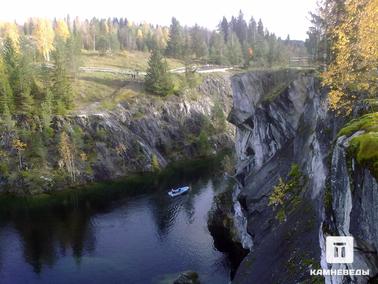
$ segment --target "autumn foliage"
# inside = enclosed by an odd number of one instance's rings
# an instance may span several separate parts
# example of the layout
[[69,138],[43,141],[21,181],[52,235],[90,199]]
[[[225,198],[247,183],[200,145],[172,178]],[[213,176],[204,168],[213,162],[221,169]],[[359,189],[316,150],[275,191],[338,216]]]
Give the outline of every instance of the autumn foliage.
[[337,24],[327,30],[331,45],[331,62],[326,70],[322,75],[324,84],[330,87],[329,100],[329,104],[331,108],[337,111],[342,111],[350,112],[352,104],[358,93],[364,93],[372,96],[376,96],[378,89],[378,72],[377,68],[378,64],[378,0],[347,0],[343,6],[343,12],[338,13]]

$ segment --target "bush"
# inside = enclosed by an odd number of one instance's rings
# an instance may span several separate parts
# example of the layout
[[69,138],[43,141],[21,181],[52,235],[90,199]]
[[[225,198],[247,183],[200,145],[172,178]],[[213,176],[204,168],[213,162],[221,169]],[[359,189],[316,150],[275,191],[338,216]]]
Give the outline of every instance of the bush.
[[211,146],[210,148],[209,138],[205,130],[203,129],[202,129],[198,138],[198,142],[199,150],[200,155],[205,156],[209,154],[210,152]]
[[8,177],[9,175],[9,167],[7,162],[5,161],[1,161],[0,164],[0,173],[1,177]]
[[299,165],[295,164],[292,164],[291,169],[287,177],[286,181],[280,177],[278,184],[274,188],[272,194],[269,196],[268,205],[271,206],[277,207],[276,215],[276,219],[281,223],[286,221],[286,216],[290,210],[294,209],[298,206],[301,201],[299,195],[303,186],[304,186],[305,179],[299,168]]
[[154,172],[158,172],[160,171],[160,167],[158,159],[156,155],[157,154],[153,154],[151,160],[151,165],[152,169]]

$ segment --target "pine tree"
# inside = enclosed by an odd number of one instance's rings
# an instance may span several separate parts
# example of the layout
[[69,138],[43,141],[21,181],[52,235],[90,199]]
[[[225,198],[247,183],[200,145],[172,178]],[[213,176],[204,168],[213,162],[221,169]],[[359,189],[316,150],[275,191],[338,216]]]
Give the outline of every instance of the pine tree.
[[241,10],[239,11],[239,15],[236,23],[235,32],[239,39],[241,45],[243,46],[246,42],[247,38],[248,28],[247,24],[244,19],[244,16]]
[[229,40],[227,44],[228,58],[231,64],[234,65],[238,65],[242,63],[243,59],[243,57],[242,48],[238,39],[235,33],[232,32],[229,37]]
[[163,57],[161,53],[158,49],[154,49],[149,59],[147,73],[145,79],[145,86],[148,91],[161,95],[165,95],[172,94],[174,88],[170,74],[168,71],[168,68],[166,60]]
[[224,35],[221,33],[213,32],[212,37],[211,35],[210,43],[209,58],[211,63],[216,64],[223,65],[228,64],[227,53],[227,47],[224,40]]
[[80,35],[78,35],[72,34],[67,40],[65,47],[66,53],[65,51],[66,63],[67,61],[66,67],[67,71],[70,75],[76,79],[81,63],[80,59],[81,47],[82,43]]
[[55,110],[54,108],[54,113],[62,115],[64,114],[73,107],[73,99],[74,95],[73,91],[69,77],[67,73],[66,64],[65,57],[66,59],[64,47],[58,45],[55,50],[53,55],[54,61],[54,68],[52,74],[52,85],[53,99]]
[[190,31],[191,41],[191,49],[197,58],[206,58],[208,54],[208,47],[206,41],[206,31],[205,31],[196,24]]
[[259,19],[257,28],[257,32],[260,37],[264,37],[264,27],[261,19]]
[[9,81],[8,75],[6,70],[5,65],[1,57],[0,58],[0,114],[4,114],[6,112],[10,112],[10,109],[13,109],[13,94]]
[[229,29],[229,25],[227,20],[224,16],[220,24],[219,25],[219,29],[223,35],[224,37],[224,41],[226,42],[228,41]]
[[53,111],[53,96],[52,92],[48,89],[47,89],[44,100],[41,104],[40,113],[41,120],[44,128],[49,128],[51,123]]
[[177,19],[173,17],[172,20],[169,33],[169,38],[166,50],[166,55],[171,57],[180,58],[182,55],[183,41],[182,28],[180,24]]
[[257,25],[255,20],[252,16],[249,23],[248,30],[247,39],[250,46],[251,47],[253,48],[255,44],[256,40],[257,30]]
[[267,40],[268,45],[267,62],[268,63],[271,68],[273,64],[278,62],[279,56],[279,51],[278,42],[274,34],[272,34],[268,36],[268,42]]
[[26,56],[22,56],[16,52],[16,51],[10,38],[6,38],[3,49],[3,55],[4,61],[8,75],[10,85],[12,89],[13,99],[13,103],[9,103],[8,107],[10,111],[14,110],[15,114],[30,115],[32,111],[34,103],[33,98],[31,94],[31,76],[32,76],[28,59]]
[[3,108],[1,115],[1,125],[5,126],[8,130],[12,129],[15,125],[15,121],[12,118],[11,112],[10,111],[7,105],[6,104]]

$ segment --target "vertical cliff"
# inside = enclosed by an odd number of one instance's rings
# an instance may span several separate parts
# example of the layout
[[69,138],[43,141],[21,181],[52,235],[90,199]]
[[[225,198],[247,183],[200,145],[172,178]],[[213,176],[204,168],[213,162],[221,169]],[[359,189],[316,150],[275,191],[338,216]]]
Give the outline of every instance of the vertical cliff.
[[[252,239],[253,245],[249,253],[238,267],[233,283],[296,283],[304,281],[325,281],[320,277],[310,278],[309,270],[326,266],[324,259],[324,237],[328,234],[350,234],[362,240],[356,245],[371,253],[368,258],[358,262],[372,269],[372,277],[376,272],[374,263],[377,259],[376,246],[376,193],[377,182],[367,169],[360,166],[347,167],[342,159],[341,137],[333,148],[338,131],[344,122],[333,115],[327,108],[326,94],[320,87],[319,81],[310,73],[292,70],[280,70],[268,72],[253,72],[237,75],[232,78],[233,106],[229,119],[237,128],[236,139],[236,177],[239,181],[240,192],[238,200],[247,219],[247,230]],[[357,190],[352,193],[348,187],[351,182]],[[324,205],[332,199],[332,208]],[[335,228],[324,232],[324,227]]]
[[[354,236],[354,262],[351,264],[338,264],[328,265],[329,268],[340,269],[370,269],[370,276],[338,276],[326,277],[326,283],[366,283],[374,276],[378,275],[378,184],[376,179],[367,167],[362,167],[358,163],[356,158],[351,154],[350,147],[354,139],[360,137],[366,131],[361,130],[338,137],[333,150],[331,167],[330,172],[330,185],[327,192],[328,202],[327,214],[322,231],[326,234],[345,236]],[[378,120],[376,120],[376,128],[378,125]],[[322,253],[324,258],[324,247]],[[324,262],[323,267],[327,267]]]

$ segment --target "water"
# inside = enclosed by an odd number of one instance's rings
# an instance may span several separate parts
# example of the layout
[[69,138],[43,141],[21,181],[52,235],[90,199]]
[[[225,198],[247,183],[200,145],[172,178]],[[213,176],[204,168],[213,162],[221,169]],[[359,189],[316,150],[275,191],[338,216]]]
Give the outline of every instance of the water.
[[212,203],[215,192],[223,190],[227,183],[221,178],[210,177],[191,182],[192,190],[186,195],[172,199],[167,194],[165,189],[155,190],[149,189],[100,206],[94,206],[89,203],[65,210],[59,209],[40,210],[35,212],[23,211],[0,218],[0,283],[6,283],[164,283],[171,283],[179,272],[190,270],[198,272],[202,283],[229,283],[230,267],[227,257],[215,248],[207,227],[207,215]]

